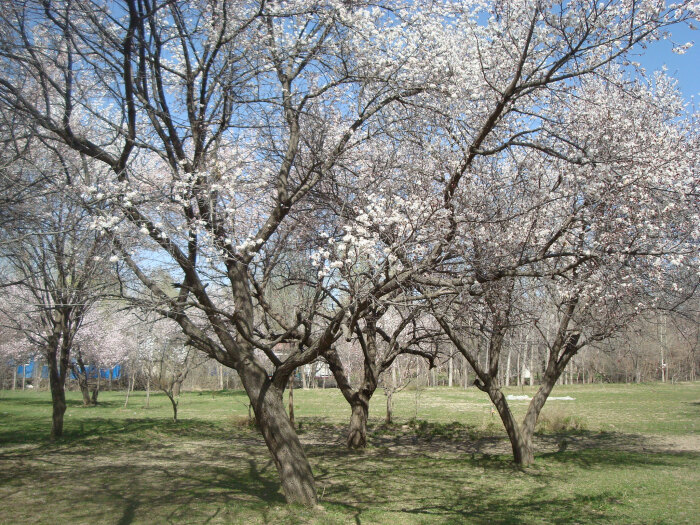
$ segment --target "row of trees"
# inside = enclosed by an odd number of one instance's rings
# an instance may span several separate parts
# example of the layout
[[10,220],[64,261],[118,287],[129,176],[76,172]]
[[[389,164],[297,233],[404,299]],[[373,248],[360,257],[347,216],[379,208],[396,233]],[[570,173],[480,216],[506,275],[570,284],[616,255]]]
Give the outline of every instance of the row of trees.
[[[316,504],[313,474],[281,399],[294,371],[323,357],[353,410],[349,446],[363,447],[368,405],[381,379],[400,355],[435,362],[437,349],[451,344],[468,363],[502,417],[518,463],[531,463],[534,423],[554,384],[580,350],[599,345],[652,310],[678,310],[687,305],[698,277],[698,125],[665,75],[646,76],[631,57],[647,43],[664,35],[667,27],[696,17],[696,3],[566,1],[445,2],[243,1],[76,0],[58,3],[22,0],[0,12],[0,112],[4,289],[15,302],[3,301],[8,326],[41,350],[49,365],[54,411],[52,436],[61,436],[66,374],[79,347],[80,331],[101,296],[111,295],[148,317],[178,327],[182,343],[238,372],[290,503]],[[540,386],[522,423],[514,420],[502,391],[504,355],[522,335],[547,352]],[[362,351],[360,382],[352,385],[341,343],[353,343]]]
[[[610,339],[579,352],[570,362],[559,380],[560,384],[582,384],[615,382],[696,381],[700,368],[700,336],[697,323],[686,315],[656,315],[640,321]],[[81,337],[81,345],[73,350],[79,354],[71,364],[73,387],[79,388],[78,378],[93,379],[90,388],[150,390],[151,377],[155,389],[159,380],[155,376],[177,365],[182,352],[170,352],[170,348],[179,344],[178,336],[161,323],[152,323],[134,316],[129,319],[128,328],[113,324],[112,316],[104,315],[95,319],[89,330],[107,334],[113,331],[126,338],[111,336],[88,341]],[[387,388],[393,385],[419,387],[441,386],[467,388],[473,386],[475,375],[469,364],[453,346],[436,341],[438,346],[433,359],[408,358],[401,363],[394,362],[380,378],[380,386]],[[503,386],[531,386],[540,383],[547,363],[546,345],[534,343],[529,333],[516,330],[506,341],[500,364],[502,374],[500,381]],[[27,340],[8,337],[0,347],[0,389],[47,388],[48,371],[37,348],[27,344]],[[236,372],[214,361],[207,360],[190,369],[182,385],[185,390],[220,390],[241,388]],[[295,385],[303,389],[336,387],[329,364],[323,358],[296,370]],[[359,384],[362,380],[364,354],[357,341],[335,345],[351,384]],[[476,359],[483,362],[489,358],[483,341]],[[154,355],[153,344],[145,344],[144,340],[158,341],[162,352]],[[87,367],[88,374],[76,372],[81,366]]]

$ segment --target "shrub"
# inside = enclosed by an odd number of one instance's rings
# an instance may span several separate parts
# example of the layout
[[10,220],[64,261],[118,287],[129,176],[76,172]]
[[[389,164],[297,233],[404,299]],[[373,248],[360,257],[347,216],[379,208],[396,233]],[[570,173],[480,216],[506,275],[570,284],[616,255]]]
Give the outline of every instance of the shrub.
[[536,431],[540,433],[555,433],[578,432],[582,431],[586,429],[586,425],[584,421],[580,416],[567,414],[560,410],[550,410],[541,414],[538,420]]

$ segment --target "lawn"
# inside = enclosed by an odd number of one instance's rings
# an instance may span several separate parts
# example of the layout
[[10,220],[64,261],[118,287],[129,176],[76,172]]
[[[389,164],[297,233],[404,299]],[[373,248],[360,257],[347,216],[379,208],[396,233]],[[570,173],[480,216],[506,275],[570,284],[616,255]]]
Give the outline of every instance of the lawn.
[[[700,437],[696,429],[700,414],[700,383],[677,384],[557,386],[553,396],[572,396],[574,401],[550,401],[545,409],[534,465],[523,469],[513,466],[504,434],[482,391],[444,388],[402,392],[395,396],[395,425],[383,425],[385,397],[379,391],[371,406],[370,445],[364,453],[346,451],[343,442],[349,410],[338,390],[295,390],[297,425],[316,477],[322,507],[313,509],[285,506],[276,473],[258,432],[247,425],[247,397],[238,391],[187,393],[181,397],[178,424],[172,423],[169,402],[163,395],[152,395],[147,409],[144,393],[134,392],[126,409],[122,392],[102,392],[99,407],[82,408],[79,393],[69,392],[65,439],[55,444],[47,441],[51,410],[48,392],[0,391],[0,523],[14,524],[29,523],[319,523],[417,523],[696,523],[700,508]],[[514,409],[522,414],[527,403],[513,400]],[[512,388],[510,394],[532,394],[532,389]]]

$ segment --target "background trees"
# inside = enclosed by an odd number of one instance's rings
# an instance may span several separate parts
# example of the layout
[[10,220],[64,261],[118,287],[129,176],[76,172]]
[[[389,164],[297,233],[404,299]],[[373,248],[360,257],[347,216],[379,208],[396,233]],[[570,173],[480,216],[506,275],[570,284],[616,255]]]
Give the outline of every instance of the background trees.
[[18,197],[2,225],[2,240],[0,250],[5,270],[2,308],[5,327],[47,361],[53,404],[52,438],[61,437],[66,406],[64,388],[71,361],[71,352],[75,338],[88,311],[98,299],[107,282],[103,271],[108,263],[109,243],[105,236],[89,228],[92,218],[68,188],[90,177],[92,166],[69,150],[48,147],[41,140],[33,139],[14,145],[24,153],[3,168],[4,180],[11,181],[11,191]]
[[[356,323],[355,334],[346,333],[346,344],[355,340],[357,348],[352,352],[360,356],[347,356],[345,363],[356,357],[359,378],[353,387],[348,371],[335,346],[325,352],[324,356],[336,380],[338,386],[351,407],[351,417],[347,443],[349,448],[364,448],[366,444],[366,431],[370,400],[380,384],[381,376],[389,370],[399,355],[414,355],[426,359],[432,367],[437,356],[436,331],[426,324],[417,310],[402,313],[395,309],[389,310],[385,308],[374,310],[365,316],[362,325]],[[395,378],[390,387],[384,386],[388,396],[387,407],[391,406],[391,394],[402,385]],[[386,418],[391,419],[390,409]]]

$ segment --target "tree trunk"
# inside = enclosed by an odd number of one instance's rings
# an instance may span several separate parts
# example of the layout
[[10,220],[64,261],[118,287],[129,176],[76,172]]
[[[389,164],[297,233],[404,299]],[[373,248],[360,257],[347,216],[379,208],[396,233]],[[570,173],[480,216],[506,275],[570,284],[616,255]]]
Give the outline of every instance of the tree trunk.
[[664,350],[665,340],[665,317],[664,322],[662,326],[659,327],[660,333],[660,350],[661,354],[660,358],[661,378],[662,383],[665,383],[667,379],[667,366],[665,362]]
[[369,400],[364,397],[356,394],[351,405],[351,416],[347,444],[348,448],[355,449],[366,448],[366,440]]
[[71,369],[74,375],[76,376],[83,400],[83,406],[90,406],[91,402],[88,381],[88,373],[80,356],[80,352],[76,361],[77,362],[71,363]]
[[50,437],[53,440],[60,438],[63,433],[63,428],[64,416],[66,409],[66,403],[64,386],[55,353],[49,351],[47,358],[49,369],[49,379],[52,398],[52,425]]
[[506,363],[504,382],[505,386],[508,387],[510,382],[511,357],[512,351],[512,345],[511,343],[508,347],[508,353]]
[[92,394],[90,401],[93,406],[97,405],[97,400],[99,392],[99,386],[97,386],[93,389]]
[[36,391],[41,391],[42,362],[39,358],[35,363],[33,375],[34,380],[35,378],[34,384]]
[[294,396],[293,398],[294,390],[294,373],[291,374],[289,381],[289,388],[288,403],[289,417],[292,427],[295,427],[294,404]]
[[177,417],[178,403],[174,396],[172,392],[170,392],[166,391],[166,394],[170,400],[172,405],[173,411],[173,422],[177,424]]
[[283,391],[275,386],[269,381],[265,372],[260,370],[238,371],[244,386],[253,406],[257,422],[276,466],[287,503],[294,503],[310,506],[318,504],[314,480],[310,465],[295,431],[284,408]]
[[520,440],[525,447],[524,452],[531,451],[523,457],[519,462],[516,455],[516,463],[523,465],[527,465],[533,462],[534,458],[532,451],[532,438],[534,434],[536,422],[543,407],[554,386],[556,379],[545,373],[542,384],[530,402],[526,415],[520,428]]
[[87,382],[82,376],[83,375],[78,375],[78,382],[81,392],[83,399],[83,406],[89,406],[91,403],[89,390]]
[[392,401],[393,391],[391,390],[390,389],[387,393],[386,416],[386,424],[388,425],[392,424],[393,416],[392,409],[393,411]]
[[493,389],[488,391],[489,396],[494,404],[507,432],[510,441],[515,463],[519,465],[531,465],[534,461],[534,453],[532,443],[532,432],[528,432],[524,427],[524,423],[522,428],[519,426],[512,413],[502,392],[498,389]]
[[312,364],[311,362],[311,368],[310,379],[313,390],[314,389],[318,388],[318,386],[316,377],[317,369],[317,363],[315,360]]
[[366,447],[366,433],[369,402],[377,387],[377,378],[378,374],[374,359],[376,352],[376,347],[373,338],[367,338],[368,342],[363,344],[366,349],[364,367],[364,380],[359,390],[354,390],[350,384],[341,361],[334,350],[329,351],[325,356],[330,368],[343,395],[351,407],[351,416],[347,444],[349,449],[358,449]]
[[135,380],[135,378],[134,374],[130,374],[130,377],[128,378],[127,385],[127,390],[125,399],[124,408],[126,408],[128,404],[130,393],[133,389]]
[[449,358],[448,365],[448,387],[452,387],[453,385],[453,356],[451,353]]
[[17,376],[17,365],[15,364],[13,364],[13,376],[12,389],[13,391],[16,390]]

